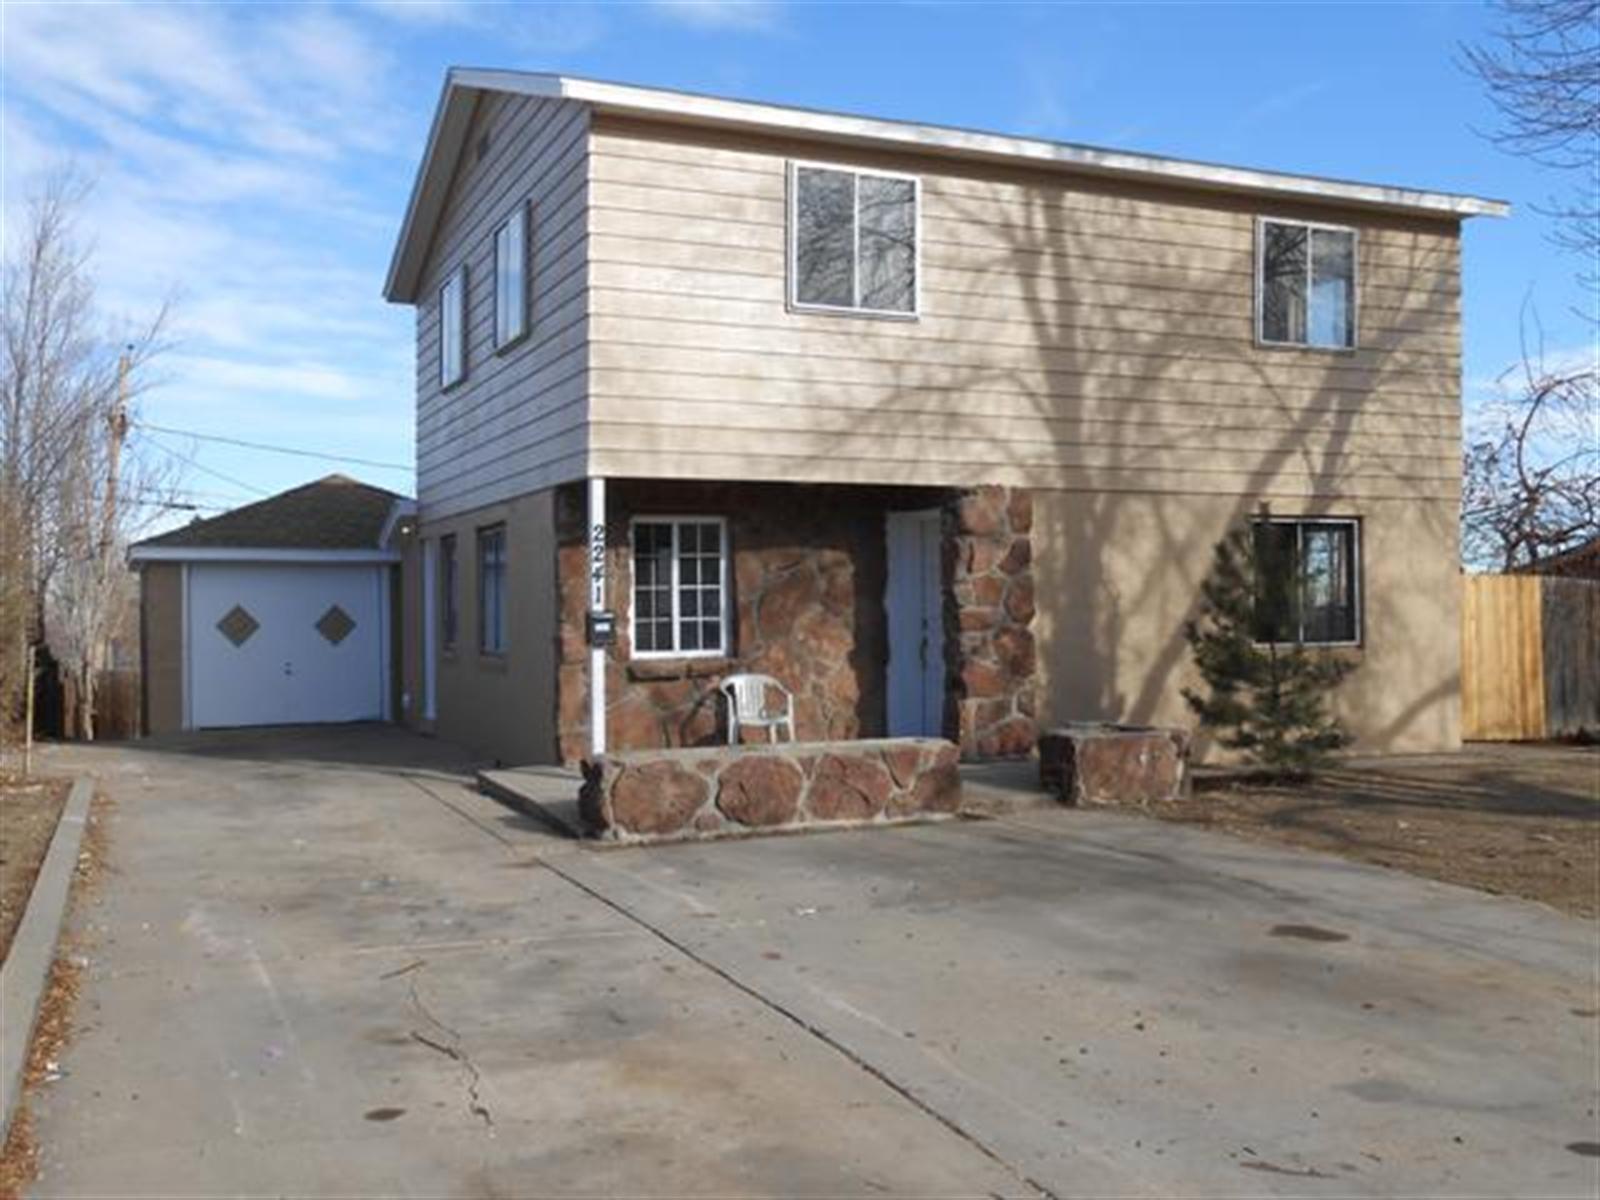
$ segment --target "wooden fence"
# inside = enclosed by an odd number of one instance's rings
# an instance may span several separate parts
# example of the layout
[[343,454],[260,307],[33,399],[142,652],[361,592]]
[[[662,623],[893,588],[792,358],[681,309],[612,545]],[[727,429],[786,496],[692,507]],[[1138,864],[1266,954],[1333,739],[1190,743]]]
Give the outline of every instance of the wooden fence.
[[1514,741],[1600,733],[1600,581],[1525,575],[1471,575],[1463,577],[1462,630],[1462,735],[1465,740]]
[[[137,669],[107,669],[100,672],[97,687],[95,725],[96,740],[122,740],[140,736],[140,675]],[[76,683],[69,675],[62,680],[62,704],[61,729],[50,731],[55,737],[82,738],[81,709],[78,703]]]

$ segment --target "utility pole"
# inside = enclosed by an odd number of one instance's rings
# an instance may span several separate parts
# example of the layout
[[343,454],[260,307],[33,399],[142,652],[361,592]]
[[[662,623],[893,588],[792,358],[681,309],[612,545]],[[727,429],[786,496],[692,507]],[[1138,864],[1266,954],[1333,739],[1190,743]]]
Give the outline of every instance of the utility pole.
[[94,587],[88,601],[98,618],[89,625],[92,641],[83,648],[82,676],[79,683],[80,733],[85,740],[94,741],[97,685],[104,645],[106,608],[112,603],[112,582],[119,566],[116,561],[121,451],[129,428],[127,406],[131,345],[119,358],[115,401],[106,417],[108,442],[107,469],[98,552],[93,569]]
[[101,550],[107,568],[111,567],[110,556],[114,554],[121,450],[128,431],[127,397],[130,354],[125,352],[119,357],[116,400],[107,418],[109,439],[108,464],[101,539]]

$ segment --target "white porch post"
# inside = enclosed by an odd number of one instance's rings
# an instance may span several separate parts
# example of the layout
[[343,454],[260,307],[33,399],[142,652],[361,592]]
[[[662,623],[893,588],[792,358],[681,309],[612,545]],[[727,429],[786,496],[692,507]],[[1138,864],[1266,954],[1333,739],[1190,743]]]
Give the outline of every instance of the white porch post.
[[[606,608],[606,480],[602,477],[589,477],[588,484],[589,611],[594,614]],[[606,647],[598,645],[590,645],[590,731],[591,759],[598,760],[606,753]]]

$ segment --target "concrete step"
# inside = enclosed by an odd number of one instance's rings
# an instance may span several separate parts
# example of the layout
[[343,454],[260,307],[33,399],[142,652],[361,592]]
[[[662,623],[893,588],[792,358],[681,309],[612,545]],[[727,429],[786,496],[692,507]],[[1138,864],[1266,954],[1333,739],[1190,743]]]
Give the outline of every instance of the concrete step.
[[1059,803],[1053,794],[1041,788],[1038,779],[1038,764],[1034,759],[962,763],[959,768],[962,782],[962,802],[960,812],[968,816],[1001,816],[1016,812],[1055,806]]
[[560,835],[574,839],[585,837],[585,831],[578,809],[578,796],[582,781],[578,772],[556,767],[524,767],[518,768],[485,769],[475,772],[480,791],[519,812],[542,822]]

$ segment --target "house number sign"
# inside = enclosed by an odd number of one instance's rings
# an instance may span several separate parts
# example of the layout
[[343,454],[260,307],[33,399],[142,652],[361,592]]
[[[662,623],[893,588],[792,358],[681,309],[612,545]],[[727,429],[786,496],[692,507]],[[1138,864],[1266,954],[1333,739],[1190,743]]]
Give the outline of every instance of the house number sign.
[[591,523],[589,533],[589,609],[586,622],[587,641],[591,647],[601,648],[613,645],[615,638],[615,614],[605,609],[605,579],[606,533],[604,523]]
[[605,598],[606,529],[602,521],[590,524],[589,539],[589,606],[593,611],[604,608]]

